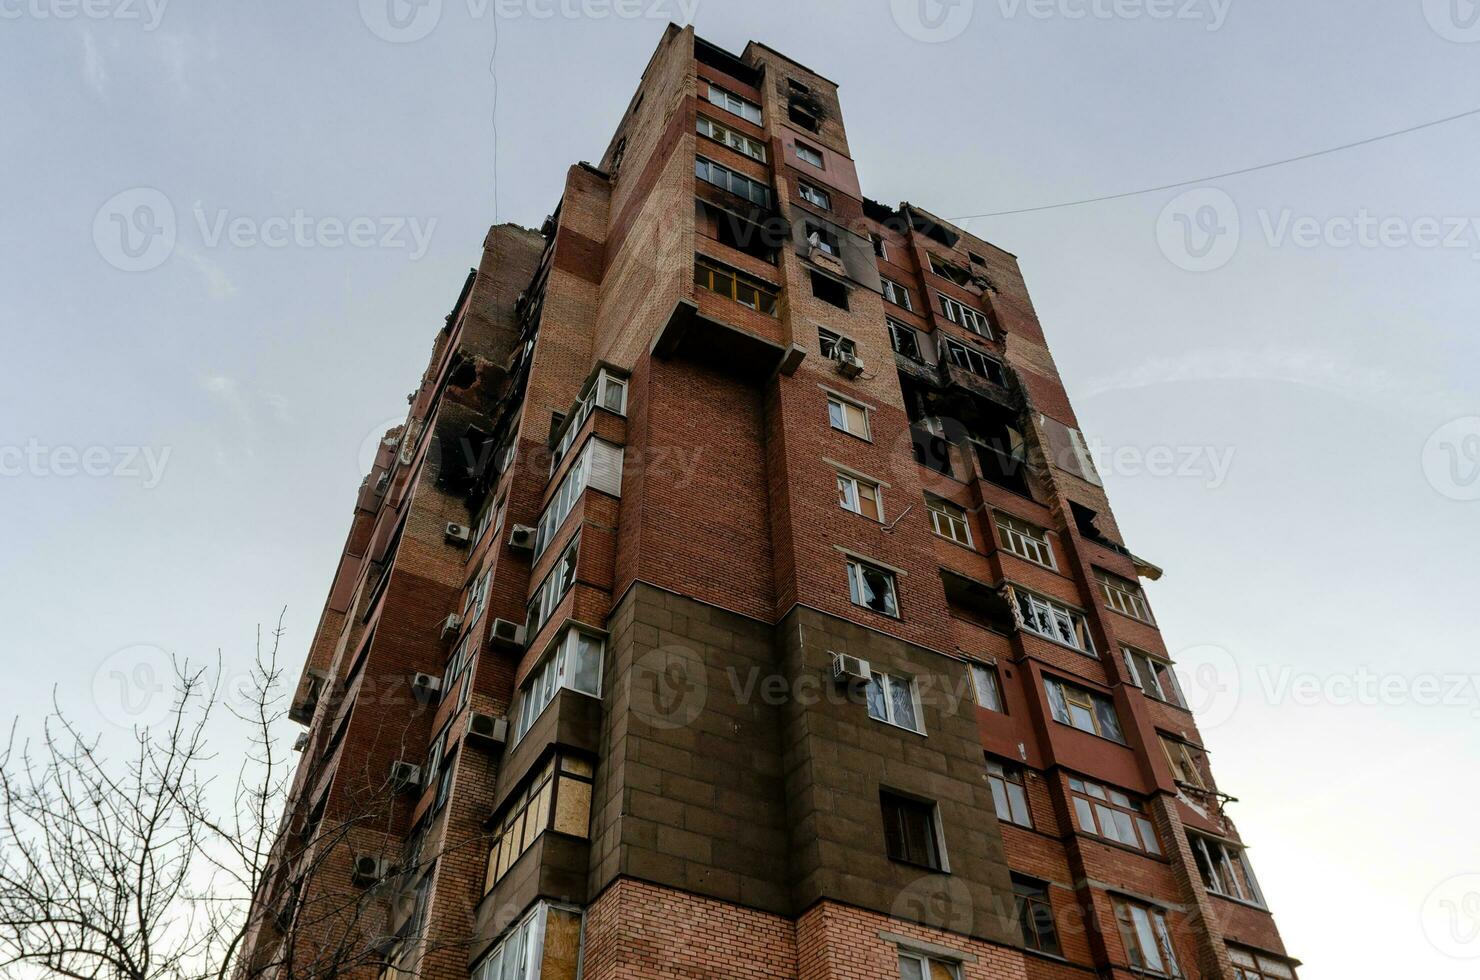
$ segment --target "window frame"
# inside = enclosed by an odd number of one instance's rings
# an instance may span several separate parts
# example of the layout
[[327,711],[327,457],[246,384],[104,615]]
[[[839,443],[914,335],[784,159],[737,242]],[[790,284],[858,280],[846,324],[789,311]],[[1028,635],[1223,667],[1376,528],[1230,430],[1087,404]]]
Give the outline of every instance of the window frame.
[[[924,364],[924,357],[918,332],[912,327],[898,321],[891,317],[886,317],[886,324],[889,331],[892,351],[916,363]],[[902,350],[898,337],[902,334],[909,338],[909,343],[913,346],[914,354]]]
[[[1083,612],[1062,602],[1014,584],[1011,586],[1016,602],[1015,606],[1022,621],[1022,628],[1031,634],[1069,648],[1090,657],[1098,658],[1088,620]],[[1074,642],[1067,639],[1055,628],[1063,628],[1066,619],[1069,630],[1080,642]],[[1044,630],[1040,618],[1046,614],[1053,627]]]
[[[919,691],[919,687],[914,678],[873,669],[866,687],[866,711],[872,720],[921,735],[926,735]],[[907,724],[898,717],[894,694],[897,687],[903,687],[908,694],[914,725]],[[874,691],[879,691],[879,701],[882,706],[883,716],[875,714],[875,700],[872,696]]]
[[934,966],[944,967],[952,980],[961,980],[962,975],[960,962],[897,947],[899,962],[899,973],[901,980],[905,980],[904,975],[904,962],[909,961],[915,963],[922,980],[935,980]]
[[[531,642],[552,617],[554,611],[572,590],[578,578],[579,567],[579,548],[582,535],[578,530],[548,571],[526,605],[526,639]],[[569,581],[564,581],[568,575]]]
[[[1134,972],[1162,977],[1179,978],[1183,977],[1164,909],[1118,896],[1113,896],[1114,916],[1127,958]],[[1148,961],[1146,945],[1148,937],[1155,945],[1151,953],[1156,956],[1156,966]]]
[[[1058,569],[1052,545],[1048,537],[1050,531],[1001,510],[994,510],[993,521],[999,544],[1005,550],[1022,559],[1054,571]],[[1039,554],[1039,550],[1048,558],[1045,562]]]
[[[1164,754],[1175,781],[1206,791],[1208,787],[1200,766],[1191,753],[1194,746],[1183,740],[1158,731],[1157,736],[1162,745]],[[1192,779],[1185,778],[1190,774]]]
[[[779,316],[781,287],[750,275],[699,253],[695,260],[695,283],[697,288],[703,288],[743,307],[774,318]],[[741,300],[739,290],[742,284],[756,294],[756,304],[752,305]],[[730,283],[729,292],[716,289],[717,277],[726,277]],[[707,281],[701,281],[701,274],[707,274]]]
[[[1003,714],[1007,714],[1000,673],[996,665],[976,662],[969,662],[968,669],[972,683],[974,702],[983,709]],[[986,698],[983,694],[984,686],[991,690],[991,698]],[[987,678],[987,684],[983,685],[980,678]],[[995,703],[986,703],[990,700]]]
[[1034,826],[1026,788],[1025,771],[1015,764],[1002,762],[989,758],[987,762],[987,780],[999,821],[1030,829]]
[[1226,943],[1231,963],[1234,967],[1236,980],[1295,980],[1296,975],[1288,960],[1247,947]]
[[1156,625],[1143,590],[1139,584],[1095,565],[1093,571],[1098,587],[1108,609],[1149,625]]
[[[1015,906],[1025,948],[1054,957],[1062,957],[1062,947],[1058,933],[1057,920],[1053,910],[1049,883],[1026,875],[1010,872]],[[1045,942],[1044,917],[1049,925]]]
[[[700,180],[761,208],[768,209],[772,207],[774,199],[773,191],[768,184],[700,154],[695,155],[695,178]],[[724,180],[717,179],[717,174],[724,174]],[[744,193],[735,188],[744,187]]]
[[[1111,786],[1070,774],[1068,778],[1070,804],[1075,816],[1075,826],[1086,834],[1160,858],[1164,853],[1153,824],[1148,816],[1144,803]],[[1126,817],[1125,828],[1114,819],[1117,813]],[[1134,843],[1123,839],[1123,832],[1127,826]],[[1106,833],[1107,820],[1103,811],[1110,813],[1108,823],[1112,828],[1111,833]],[[1084,826],[1087,818],[1089,826]]]
[[[1044,675],[1043,683],[1050,708],[1050,716],[1057,723],[1123,745],[1128,745],[1123,726],[1119,719],[1113,700],[1099,693],[1050,675]],[[1091,727],[1086,727],[1074,720],[1081,717],[1071,710],[1072,706],[1087,714]],[[1107,734],[1104,711],[1114,723],[1114,734]],[[1059,694],[1056,700],[1055,691]]]
[[[707,87],[706,99],[710,104],[758,126],[764,126],[764,114],[762,106],[749,100],[710,81],[704,80]],[[753,114],[742,110],[753,110]],[[721,97],[716,100],[716,93]],[[730,100],[734,102],[733,107]]]
[[[572,624],[553,642],[534,667],[530,669],[518,689],[516,702],[509,713],[513,723],[512,745],[518,745],[563,690],[569,690],[600,700],[604,678],[605,639],[594,631]],[[585,672],[581,661],[583,640],[594,647],[594,682],[588,690],[576,683]]]
[[[925,499],[927,512],[929,513],[932,529],[936,536],[974,550],[974,543],[967,509],[949,500],[927,493]],[[964,541],[954,533],[946,533],[941,526],[943,522],[954,532],[958,525],[964,536]]]
[[[839,504],[842,509],[879,523],[884,523],[884,510],[882,500],[882,487],[877,483],[844,470],[835,470],[836,483],[839,494]],[[872,494],[875,514],[871,515],[862,508],[866,490]],[[844,492],[845,484],[849,487],[855,506],[849,506]]]
[[857,357],[857,349],[856,340],[823,327],[818,327],[818,343],[819,353],[823,358],[831,360],[839,360],[841,355]]
[[[931,800],[925,800],[908,794],[881,787],[879,792],[881,812],[885,828],[885,854],[890,861],[942,873],[950,872],[938,803]],[[933,852],[934,861],[919,861],[908,855],[892,853],[890,832],[891,816],[888,808],[891,802],[897,808],[895,812],[924,818],[928,825],[929,847]],[[908,835],[901,824],[899,843],[908,846]]]
[[1006,379],[1004,367],[998,359],[952,337],[946,336],[944,340],[945,355],[951,364],[974,375],[997,385],[1006,387]]
[[[850,600],[854,606],[867,610],[875,614],[894,619],[901,619],[897,572],[859,558],[849,556],[846,562],[849,585]],[[867,584],[864,578],[866,571],[873,571],[884,577],[888,587],[887,594],[889,610],[876,609],[863,601],[864,591]]]
[[[1132,681],[1144,694],[1157,700],[1185,710],[1190,710],[1171,661],[1126,644],[1121,644],[1121,652]],[[1145,661],[1146,669],[1142,668],[1141,661]]]
[[[868,406],[828,391],[827,396],[829,423],[834,430],[871,442],[871,429],[870,410]],[[854,432],[848,421],[851,417],[848,410],[851,406],[862,419],[863,432]],[[839,413],[834,417],[833,409],[836,405]]]
[[[704,137],[738,152],[747,157],[763,164],[768,162],[768,152],[764,143],[737,131],[701,113],[696,115],[696,131]],[[716,131],[724,135],[716,135]]]
[[911,312],[915,311],[910,294],[909,288],[887,277],[881,276],[881,292],[885,300],[906,310]]
[[1262,909],[1268,909],[1263,893],[1242,845],[1189,830],[1188,837],[1200,878],[1207,891],[1220,897]]
[[816,221],[805,221],[804,226],[804,231],[810,245],[813,236],[817,238],[816,247],[827,254],[836,258],[841,256],[841,241],[836,233]]
[[940,293],[943,315],[951,322],[987,339],[995,339],[986,313],[974,309],[957,300]]
[[825,158],[822,151],[801,140],[795,140],[794,144],[796,157],[811,166],[819,170],[825,170]]
[[814,206],[826,211],[833,211],[831,197],[829,192],[809,182],[802,180],[798,180],[798,194],[800,199]]

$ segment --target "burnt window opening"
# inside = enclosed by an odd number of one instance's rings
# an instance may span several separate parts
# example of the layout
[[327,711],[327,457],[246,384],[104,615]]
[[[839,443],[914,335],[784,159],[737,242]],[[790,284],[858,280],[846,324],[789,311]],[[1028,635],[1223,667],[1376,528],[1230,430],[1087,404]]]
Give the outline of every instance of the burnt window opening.
[[971,439],[984,480],[1026,497],[1032,497],[1028,476],[1027,446],[1023,434],[1013,423],[999,416],[986,419],[973,433]]
[[695,56],[698,61],[752,87],[758,86],[761,80],[761,72],[738,57],[700,38],[695,38]]
[[696,208],[700,231],[724,245],[771,264],[776,264],[778,247],[790,240],[790,229],[782,218],[775,217],[759,222],[713,206],[701,200],[696,200]]
[[813,270],[811,274],[811,288],[814,296],[832,305],[844,310],[849,309],[848,300],[848,289],[843,283]]
[[841,254],[841,248],[839,238],[835,233],[815,222],[807,222],[805,228],[809,245],[838,258]]

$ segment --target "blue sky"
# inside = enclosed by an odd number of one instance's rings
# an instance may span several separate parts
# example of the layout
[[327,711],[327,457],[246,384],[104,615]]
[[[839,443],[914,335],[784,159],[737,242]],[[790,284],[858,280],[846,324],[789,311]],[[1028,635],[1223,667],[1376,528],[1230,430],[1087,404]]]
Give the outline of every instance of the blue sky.
[[[883,202],[914,201],[946,217],[1008,212],[1181,182],[1362,140],[1472,110],[1480,35],[1469,0],[1118,0],[978,0],[940,9],[933,0],[720,3],[715,0],[451,0],[191,5],[141,0],[0,0],[0,160],[0,491],[8,518],[0,560],[4,652],[18,669],[0,697],[6,712],[32,716],[51,690],[105,724],[118,719],[113,674],[153,648],[245,664],[255,627],[286,607],[286,655],[296,663],[306,649],[346,529],[365,442],[398,416],[492,220],[537,225],[554,206],[569,163],[598,159],[666,22],[692,14],[701,34],[736,51],[755,37],[838,81],[865,192]],[[1474,832],[1480,703],[1474,567],[1480,496],[1480,275],[1480,117],[1472,117],[1270,170],[1112,201],[970,220],[968,228],[1017,254],[1130,545],[1168,571],[1148,592],[1167,640],[1207,705],[1203,732],[1287,941],[1310,979],[1380,975],[1472,977],[1480,950],[1480,840]]]

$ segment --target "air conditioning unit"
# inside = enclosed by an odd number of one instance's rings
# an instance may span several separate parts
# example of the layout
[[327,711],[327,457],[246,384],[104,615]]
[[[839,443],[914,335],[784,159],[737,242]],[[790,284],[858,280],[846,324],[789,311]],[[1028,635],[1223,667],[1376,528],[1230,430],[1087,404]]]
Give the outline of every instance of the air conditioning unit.
[[869,682],[871,675],[871,666],[869,661],[848,654],[832,653],[832,676],[835,681],[852,684]]
[[466,544],[470,541],[471,534],[470,530],[467,526],[455,523],[448,523],[445,528],[444,533],[445,538],[448,542],[458,544]]
[[352,862],[352,880],[354,884],[363,886],[377,883],[388,877],[390,870],[389,862],[386,858],[370,855],[355,855]]
[[426,673],[415,673],[412,678],[411,684],[413,695],[423,701],[429,701],[442,690],[442,679]]
[[390,765],[390,779],[394,788],[398,790],[415,789],[421,786],[421,771],[419,766],[402,760],[397,760]]
[[441,637],[446,638],[455,635],[460,631],[462,624],[462,615],[455,613],[448,616],[442,623],[440,629]]
[[293,744],[293,751],[303,752],[308,746],[310,737],[308,732],[300,732],[297,736]]
[[856,355],[841,353],[836,357],[836,370],[845,377],[852,379],[859,377],[864,369],[864,364]]
[[537,531],[533,528],[521,525],[514,525],[511,530],[509,541],[509,546],[512,550],[521,551],[533,551]]
[[525,625],[502,619],[494,619],[490,629],[490,639],[492,643],[512,648],[521,649],[526,645],[526,630]]
[[470,715],[467,728],[467,738],[469,742],[489,748],[500,746],[507,742],[508,732],[508,724],[506,719],[483,713],[475,712]]

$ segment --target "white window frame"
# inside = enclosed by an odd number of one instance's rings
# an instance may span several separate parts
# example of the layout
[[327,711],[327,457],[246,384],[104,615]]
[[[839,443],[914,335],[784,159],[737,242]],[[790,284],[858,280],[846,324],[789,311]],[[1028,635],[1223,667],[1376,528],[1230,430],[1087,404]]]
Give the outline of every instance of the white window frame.
[[[848,472],[838,470],[836,474],[836,482],[839,493],[839,504],[841,508],[871,520],[884,523],[884,511],[881,485]],[[865,513],[861,508],[864,488],[872,492],[876,509],[878,513],[876,517]]]
[[[933,532],[937,536],[968,548],[975,548],[971,531],[968,511],[959,505],[943,498],[926,495],[926,508],[929,513]],[[954,530],[958,525],[965,537],[964,542],[954,534],[942,530],[942,522]]]
[[700,134],[759,162],[766,163],[768,158],[764,143],[736,131],[700,113],[697,117],[696,129]]
[[841,360],[840,355],[857,356],[856,342],[852,339],[825,328],[819,327],[818,335],[819,343],[819,353],[825,358],[833,360]]
[[[871,442],[871,421],[869,417],[870,411],[867,406],[839,395],[829,393],[827,397],[829,421],[831,428]],[[849,424],[848,405],[859,411],[863,420],[863,432],[853,431]]]
[[1138,584],[1101,568],[1095,567],[1094,574],[1107,608],[1147,624],[1156,625],[1143,591]]
[[621,416],[626,416],[628,379],[614,375],[603,367],[583,388],[571,412],[563,425],[563,434],[551,454],[550,475],[554,474],[566,454],[571,448],[586,419],[595,408],[599,407]]
[[884,261],[889,261],[888,248],[888,242],[880,235],[870,233],[870,237],[876,256],[876,257]]
[[614,483],[620,487],[623,456],[621,448],[593,436],[586,442],[577,459],[567,472],[555,494],[540,516],[536,531],[536,538],[531,561],[537,561],[558,533],[589,484],[594,463],[600,450],[603,462],[615,468],[615,473],[601,473],[601,483],[609,487]]
[[[892,350],[896,353],[918,363],[924,363],[924,353],[918,332],[914,328],[900,322],[891,317],[886,317],[886,322],[890,335]],[[897,338],[898,334],[904,334],[910,337],[913,344],[915,353],[911,354],[901,351]]]
[[[472,972],[470,980],[536,980],[540,976],[543,957],[547,904],[541,903],[482,958]],[[512,954],[518,965],[511,968],[503,959]]]
[[553,564],[527,604],[526,619],[527,638],[530,642],[550,619],[555,609],[573,587],[578,575],[579,549],[581,535],[578,531]]
[[[1199,853],[1213,870],[1212,883],[1203,882],[1208,891],[1219,896],[1261,908],[1266,907],[1261,888],[1246,855],[1246,849],[1239,845],[1200,834],[1189,832],[1188,836],[1195,853]],[[1224,877],[1233,886],[1231,891],[1221,882]],[[1235,861],[1243,873],[1242,880],[1236,872]],[[1246,885],[1252,894],[1243,894]],[[1199,868],[1199,880],[1203,880]]]
[[992,339],[993,335],[987,317],[981,312],[973,309],[947,296],[940,294],[943,312],[948,320],[988,339]]
[[[597,699],[601,697],[604,666],[605,640],[594,633],[572,625],[551,645],[551,649],[531,671],[520,687],[518,709],[515,719],[514,744],[522,740],[561,690],[571,690]],[[584,671],[580,662],[583,640],[595,649],[584,648],[588,654],[594,655],[594,681],[589,690],[577,683]]]
[[772,205],[772,192],[769,186],[763,182],[701,155],[696,155],[695,173],[697,178],[760,207],[769,209]]
[[[917,685],[914,678],[890,674],[882,671],[872,671],[868,686],[869,692],[880,691],[883,707],[883,717],[875,713],[874,698],[866,698],[866,709],[870,718],[876,721],[919,734],[925,735],[922,706]],[[897,686],[904,686],[909,696],[915,724],[911,725],[898,718],[894,698],[894,691]]]
[[994,511],[994,523],[998,531],[998,539],[1005,550],[1023,559],[1053,570],[1057,570],[1056,560],[1046,530],[1002,511]]
[[763,111],[761,106],[748,100],[713,83],[706,81],[706,98],[709,103],[748,121],[756,125],[763,125]]
[[[846,561],[849,581],[850,601],[856,606],[874,613],[896,619],[901,619],[897,574],[888,568],[849,556]],[[866,587],[864,576],[865,567],[882,575],[887,579],[889,605],[892,611],[875,610],[863,601]]]
[[825,159],[821,151],[802,141],[798,140],[794,142],[797,158],[808,164],[820,170],[825,168]]
[[798,181],[798,196],[806,202],[824,210],[832,211],[832,204],[830,194],[826,191],[806,181]]
[[990,759],[987,763],[987,777],[996,812],[1000,821],[1031,829],[1033,825],[1026,789],[1024,770],[1016,765],[1011,767],[1017,778],[1013,779],[1004,764]]
[[888,301],[908,311],[914,311],[909,289],[901,284],[885,277],[881,277],[883,297]]
[[1012,589],[1017,603],[1016,608],[1022,622],[1023,629],[1032,634],[1078,651],[1088,656],[1097,656],[1087,619],[1083,613],[1059,601],[1014,585]]

